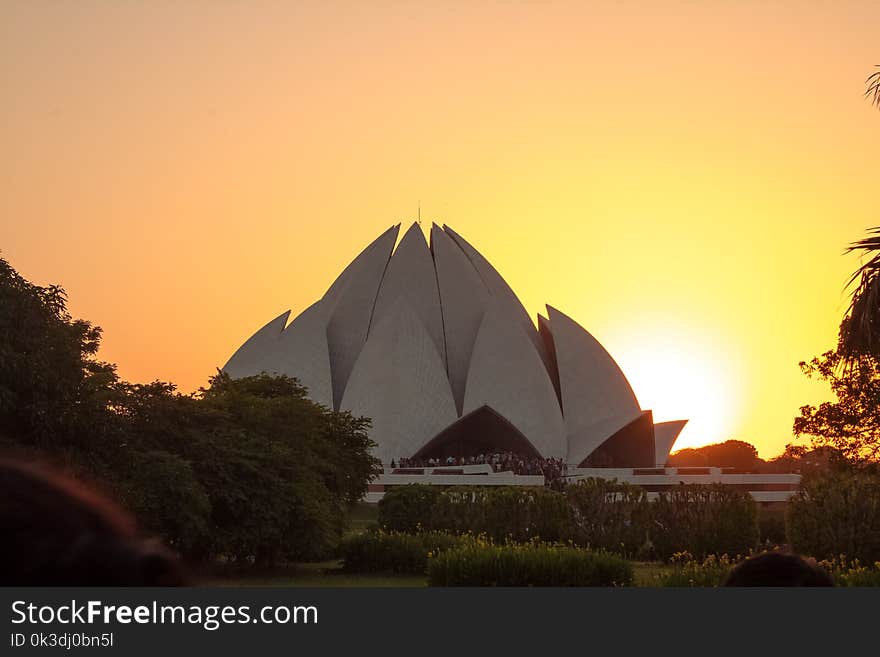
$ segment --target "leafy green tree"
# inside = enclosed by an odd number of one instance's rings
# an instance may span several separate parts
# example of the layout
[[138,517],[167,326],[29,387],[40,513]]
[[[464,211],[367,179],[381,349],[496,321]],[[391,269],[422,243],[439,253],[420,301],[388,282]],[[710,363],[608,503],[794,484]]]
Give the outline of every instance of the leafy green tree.
[[858,462],[876,460],[880,454],[880,361],[870,356],[863,356],[857,368],[842,367],[845,357],[836,351],[829,351],[807,362],[800,363],[801,370],[809,377],[827,382],[837,400],[822,403],[818,406],[808,405],[801,407],[799,416],[795,418],[793,430],[797,437],[810,437],[814,448],[831,447],[847,460]]
[[[170,384],[128,385],[113,410],[126,424],[124,449],[131,453],[120,460],[138,465],[132,476],[122,483],[157,532],[192,559],[223,558],[239,563],[267,565],[284,560],[318,559],[331,553],[341,538],[348,506],[363,496],[368,480],[376,471],[378,462],[369,454],[368,421],[330,410],[307,399],[307,391],[294,378],[263,375],[233,380],[225,374],[216,375],[209,386],[193,395],[178,394]],[[162,477],[154,484],[141,478],[140,462],[145,459],[154,466],[180,472],[179,481]],[[181,498],[192,496],[191,504],[159,504],[154,488],[168,484],[164,497]]]
[[144,527],[193,560],[222,558],[243,563],[270,564],[278,560],[320,558],[334,550],[340,539],[348,506],[361,498],[379,462],[370,455],[369,420],[334,411],[308,400],[306,389],[293,378],[263,375],[234,380],[221,372],[196,394],[180,394],[172,383],[131,384],[118,379],[114,366],[97,360],[101,329],[68,315],[64,291],[58,286],[38,287],[25,280],[4,260],[0,260],[0,447],[63,464],[82,476],[99,481],[135,513]]
[[132,451],[123,472],[116,472],[117,489],[121,502],[135,514],[150,533],[164,537],[168,545],[179,553],[198,560],[206,557],[210,552],[211,540],[209,525],[211,510],[210,498],[204,487],[197,478],[191,464],[180,456],[159,450],[144,451]]
[[0,257],[0,441],[30,451],[51,450],[55,459],[68,460],[72,452],[95,447],[95,441],[104,437],[109,419],[105,410],[114,393],[114,385],[117,379],[113,366],[96,359],[102,331],[85,320],[74,320],[67,311],[65,291],[57,285],[42,287],[29,282]]

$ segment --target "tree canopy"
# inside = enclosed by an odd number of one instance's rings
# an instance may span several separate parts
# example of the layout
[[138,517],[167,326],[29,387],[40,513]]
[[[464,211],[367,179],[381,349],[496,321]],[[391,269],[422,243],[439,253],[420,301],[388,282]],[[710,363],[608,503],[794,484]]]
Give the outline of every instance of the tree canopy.
[[830,447],[847,459],[854,462],[876,460],[880,454],[880,361],[875,357],[863,356],[856,368],[843,367],[844,356],[837,351],[829,351],[809,361],[800,363],[801,370],[809,377],[828,382],[836,400],[822,403],[818,406],[806,405],[801,407],[799,416],[795,418],[793,430],[796,436],[809,437],[814,447]]
[[102,331],[85,320],[73,320],[67,312],[65,291],[59,286],[40,287],[27,281],[0,257],[0,441],[20,443],[29,447],[55,450],[86,446],[78,443],[84,431],[100,429],[100,416],[106,407],[117,380],[114,366],[96,360]]
[[220,372],[195,394],[182,394],[169,382],[138,384],[120,380],[113,365],[97,360],[101,331],[87,321],[74,319],[68,314],[64,290],[58,286],[40,287],[28,282],[0,258],[0,445],[22,456],[47,459],[101,483],[138,517],[144,528],[163,537],[169,545],[193,560],[217,558],[247,563],[269,563],[280,560],[317,558],[331,553],[340,538],[348,506],[361,498],[379,463],[370,455],[369,420],[330,410],[307,399],[307,390],[293,377],[262,375],[234,380]]

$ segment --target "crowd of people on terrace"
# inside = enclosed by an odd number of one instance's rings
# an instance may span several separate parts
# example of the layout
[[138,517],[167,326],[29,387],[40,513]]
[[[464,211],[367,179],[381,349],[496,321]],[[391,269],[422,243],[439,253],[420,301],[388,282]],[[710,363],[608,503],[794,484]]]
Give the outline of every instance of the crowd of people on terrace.
[[460,457],[455,456],[420,458],[402,458],[391,461],[391,468],[416,468],[449,467],[489,464],[495,472],[512,472],[517,475],[544,475],[546,485],[551,485],[555,482],[561,481],[565,474],[566,466],[562,459],[534,457],[526,456],[512,452],[498,452]]

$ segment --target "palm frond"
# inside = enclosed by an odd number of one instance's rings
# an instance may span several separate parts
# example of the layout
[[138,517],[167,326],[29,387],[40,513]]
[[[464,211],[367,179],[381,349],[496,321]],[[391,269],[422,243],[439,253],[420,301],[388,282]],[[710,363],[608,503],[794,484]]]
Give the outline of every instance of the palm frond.
[[870,259],[860,265],[847,282],[846,289],[852,288],[850,303],[840,329],[839,349],[847,366],[852,366],[862,357],[880,357],[880,227],[874,227],[867,230],[868,236],[850,244],[843,253],[860,252],[864,255],[871,255]]
[[[866,79],[866,86],[865,97],[870,98],[873,105],[880,109],[880,71],[876,71]],[[876,65],[877,68],[880,68],[880,65]]]

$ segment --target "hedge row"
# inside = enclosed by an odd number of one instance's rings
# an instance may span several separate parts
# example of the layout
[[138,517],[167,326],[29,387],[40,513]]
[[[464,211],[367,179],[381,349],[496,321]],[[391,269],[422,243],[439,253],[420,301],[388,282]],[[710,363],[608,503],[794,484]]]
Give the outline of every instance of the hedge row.
[[880,475],[863,472],[838,472],[803,478],[799,491],[789,502],[787,517],[787,533],[792,547],[800,553],[813,555],[817,558],[831,559],[841,555],[865,563],[874,563],[880,561]]
[[344,539],[340,546],[344,571],[361,573],[374,573],[379,572],[424,575],[427,571],[428,559],[450,549],[475,543],[477,539],[469,535],[456,535],[443,532],[428,532],[411,534],[399,532],[387,532],[380,530],[351,535]]
[[702,558],[711,554],[743,555],[752,550],[758,543],[758,515],[757,506],[750,494],[725,485],[716,484],[712,485],[682,485],[662,494],[650,506],[650,520],[649,531],[655,552],[665,559],[683,550]]
[[569,542],[582,547],[612,551],[623,555],[644,558],[667,557],[684,550],[701,557],[713,553],[745,554],[758,543],[757,506],[748,494],[722,485],[695,486],[683,484],[650,503],[642,488],[603,479],[587,479],[558,492],[540,488],[504,487],[439,487],[416,485],[397,487],[388,492],[379,503],[379,523],[385,530],[404,532],[437,531],[484,534],[496,542],[540,540]]
[[428,571],[428,586],[627,586],[633,583],[633,570],[631,564],[621,557],[602,551],[590,551],[567,546],[550,545],[533,542],[521,544],[494,545],[483,542],[476,542],[469,545],[448,550],[429,560]]
[[566,538],[567,509],[564,497],[557,492],[535,487],[491,486],[443,487],[413,484],[392,488],[379,503],[378,523],[384,530],[401,532],[440,531],[454,533],[484,534],[499,543],[507,540],[526,541],[537,537],[551,541]]

